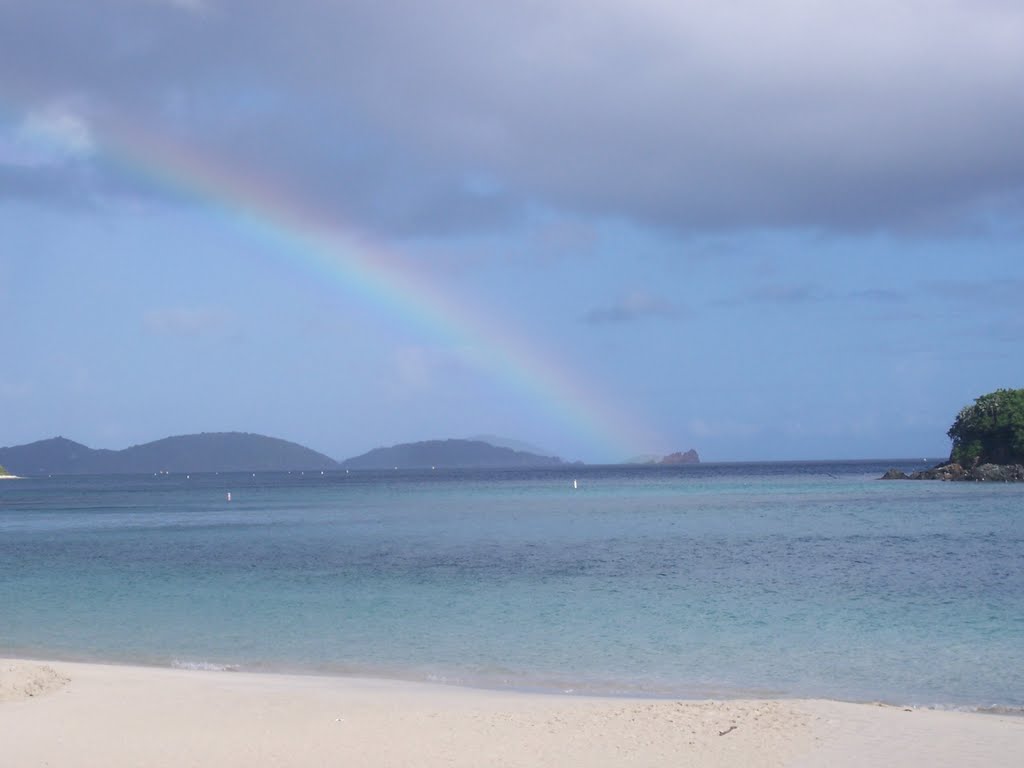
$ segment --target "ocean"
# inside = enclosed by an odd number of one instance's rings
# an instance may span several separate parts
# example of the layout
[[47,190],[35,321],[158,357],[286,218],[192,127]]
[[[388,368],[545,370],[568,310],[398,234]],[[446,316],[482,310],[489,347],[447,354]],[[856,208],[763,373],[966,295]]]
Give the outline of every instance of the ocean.
[[498,688],[656,697],[809,697],[1015,712],[1024,709],[1024,485],[877,480],[890,465],[908,471],[925,465],[920,461],[706,464],[675,467],[570,467],[536,470],[478,470],[59,477],[0,481],[0,655],[186,667],[389,677]]

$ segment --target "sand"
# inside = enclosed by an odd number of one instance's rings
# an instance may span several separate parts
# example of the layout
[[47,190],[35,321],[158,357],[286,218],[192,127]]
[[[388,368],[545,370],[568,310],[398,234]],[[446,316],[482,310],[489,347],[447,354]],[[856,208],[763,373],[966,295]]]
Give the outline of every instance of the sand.
[[1024,757],[1024,718],[820,701],[662,701],[587,698],[499,692],[381,680],[168,669],[0,659],[0,765],[85,767],[282,766],[570,766],[1020,766]]

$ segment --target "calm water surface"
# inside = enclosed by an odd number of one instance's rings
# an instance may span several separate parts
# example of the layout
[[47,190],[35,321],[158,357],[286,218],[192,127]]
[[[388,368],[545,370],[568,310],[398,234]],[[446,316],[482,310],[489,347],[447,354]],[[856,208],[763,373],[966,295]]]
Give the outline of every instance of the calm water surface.
[[1024,707],[1024,485],[877,481],[886,467],[919,468],[921,464],[888,461],[489,471],[70,477],[0,482],[0,654],[204,667],[366,674],[490,686],[585,692],[696,696],[785,695],[966,707]]

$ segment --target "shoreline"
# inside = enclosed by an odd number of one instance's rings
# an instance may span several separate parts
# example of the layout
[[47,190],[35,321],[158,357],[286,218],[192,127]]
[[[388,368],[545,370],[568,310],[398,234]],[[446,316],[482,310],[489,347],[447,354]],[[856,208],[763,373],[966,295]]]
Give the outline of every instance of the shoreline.
[[156,667],[0,658],[0,742],[11,765],[126,766],[216,765],[221,766],[322,765],[327,764],[449,766],[509,765],[538,766],[698,765],[841,766],[882,764],[1015,766],[1024,750],[1024,717],[908,708],[813,699],[699,700],[618,698],[486,690],[442,684],[364,678],[253,672],[222,672]]
[[974,703],[951,701],[915,701],[911,699],[846,697],[828,692],[788,692],[776,689],[738,688],[705,685],[673,689],[651,689],[608,681],[528,680],[515,683],[484,677],[456,676],[448,677],[435,673],[417,674],[398,668],[376,668],[307,666],[296,664],[250,666],[240,663],[173,658],[169,659],[107,658],[100,656],[72,654],[63,655],[37,654],[23,648],[0,649],[0,663],[7,661],[21,663],[51,665],[57,664],[239,675],[270,676],[376,682],[387,684],[435,686],[442,689],[477,691],[485,693],[563,698],[573,700],[642,701],[649,702],[714,700],[719,701],[827,701],[843,704],[886,707],[927,711],[1006,716],[1024,721],[1024,706],[994,702]]

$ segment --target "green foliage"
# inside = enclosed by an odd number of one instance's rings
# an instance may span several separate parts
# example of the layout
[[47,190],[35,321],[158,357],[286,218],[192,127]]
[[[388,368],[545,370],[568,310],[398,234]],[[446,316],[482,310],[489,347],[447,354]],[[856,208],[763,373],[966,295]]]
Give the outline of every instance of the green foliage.
[[1007,464],[1024,463],[1024,389],[1001,389],[977,398],[974,404],[962,409],[947,434],[953,442],[950,460],[965,466],[983,463]]
[[9,474],[5,468],[1,465],[0,466],[0,476],[6,475]]

